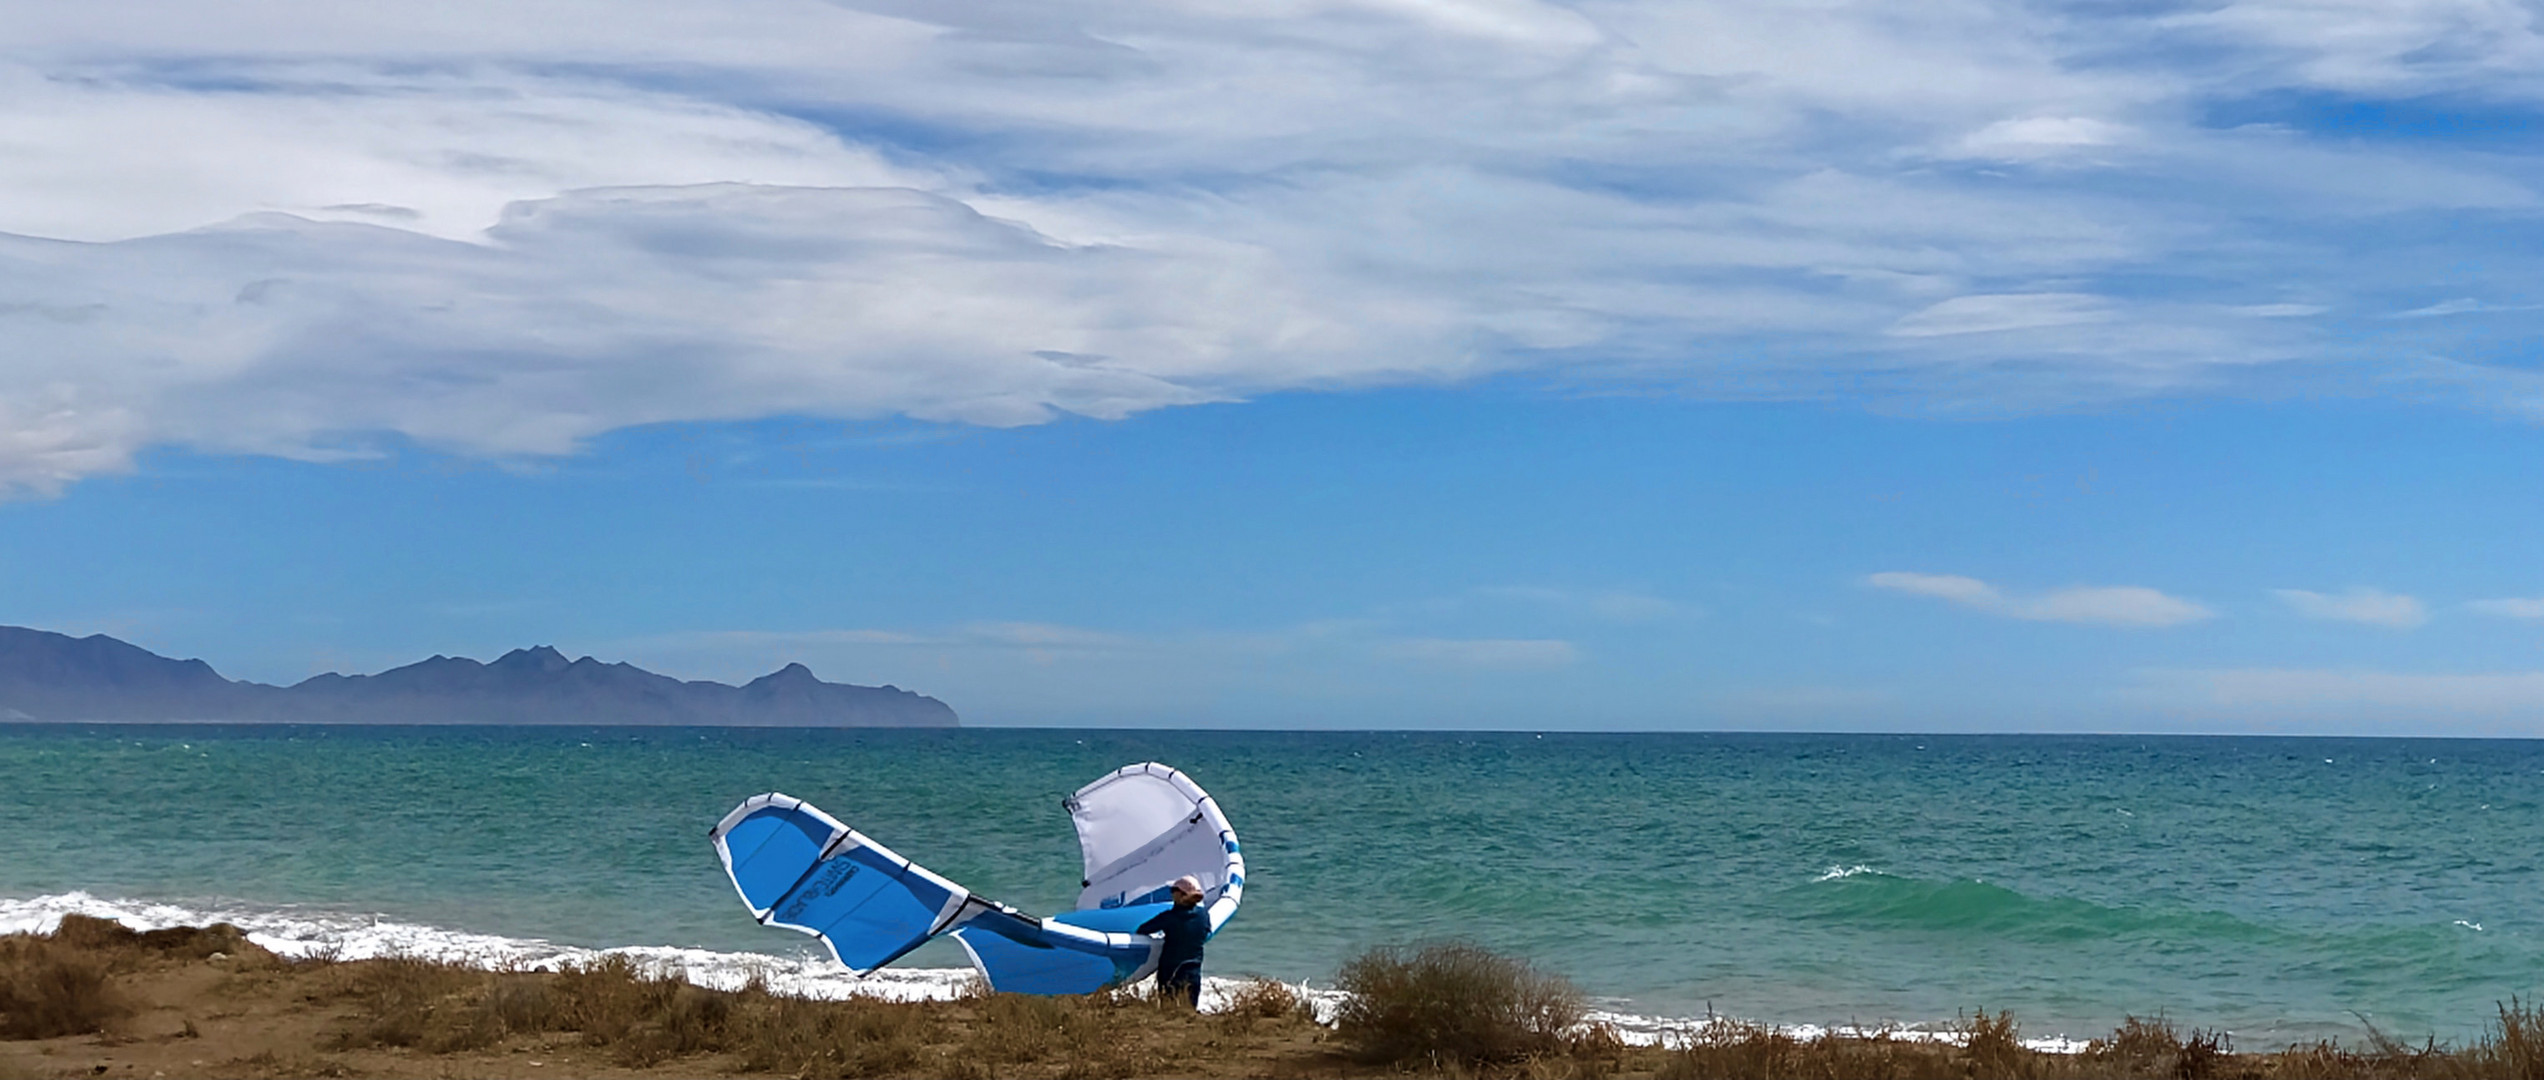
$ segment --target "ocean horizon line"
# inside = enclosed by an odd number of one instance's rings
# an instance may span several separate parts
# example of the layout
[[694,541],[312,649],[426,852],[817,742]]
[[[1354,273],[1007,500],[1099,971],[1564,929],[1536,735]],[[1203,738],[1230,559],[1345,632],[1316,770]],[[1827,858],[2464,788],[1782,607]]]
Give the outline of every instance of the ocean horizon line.
[[444,731],[477,730],[713,731],[867,733],[891,732],[923,737],[989,732],[1079,732],[1113,734],[1168,733],[1183,735],[1283,735],[1302,734],[1570,737],[1907,738],[1962,740],[2005,738],[2056,739],[2125,739],[2361,742],[2544,743],[2544,735],[2468,734],[2437,732],[2402,733],[2024,729],[1993,731],[1910,729],[1829,729],[1604,727],[1184,726],[1157,724],[1056,724],[967,721],[957,728],[880,725],[590,723],[582,721],[538,722],[346,722],[197,719],[141,720],[60,720],[0,719],[0,730],[38,730],[70,728],[372,730]]

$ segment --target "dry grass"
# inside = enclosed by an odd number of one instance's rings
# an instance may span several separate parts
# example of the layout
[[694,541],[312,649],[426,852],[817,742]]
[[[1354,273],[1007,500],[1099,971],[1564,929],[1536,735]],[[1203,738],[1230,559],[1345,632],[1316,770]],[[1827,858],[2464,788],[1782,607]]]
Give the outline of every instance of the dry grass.
[[242,965],[273,962],[270,954],[247,942],[243,933],[231,925],[135,932],[114,921],[73,914],[65,916],[51,934],[0,936],[0,1039],[37,1039],[102,1032],[134,1011],[134,1002],[115,984],[114,975],[155,957],[202,959],[216,954],[240,956]]
[[0,942],[0,1039],[37,1039],[96,1032],[131,1012],[130,1004],[111,982],[108,964],[103,958],[44,939],[19,937]]
[[1963,1023],[1961,1044],[1896,1040],[1887,1036],[1824,1036],[1806,1042],[1770,1028],[1732,1023],[1713,1023],[1673,1050],[1656,1075],[1664,1080],[2544,1080],[2544,1010],[2515,1000],[2500,1007],[2495,1026],[2463,1048],[2402,1044],[2371,1030],[2367,1044],[2355,1048],[2325,1041],[2261,1053],[2236,1053],[2224,1033],[2194,1029],[2185,1035],[2164,1019],[2129,1018],[2120,1028],[2074,1055],[2040,1053],[2023,1048],[2011,1015],[1979,1013]]
[[[0,1057],[0,1077],[93,1072],[94,1066],[45,1057],[73,1044],[84,1054],[157,1054],[171,1075],[316,1076],[564,1075],[622,1069],[660,1077],[747,1073],[825,1080],[875,1077],[1052,1080],[1121,1076],[1361,1076],[1394,1073],[1570,1080],[1623,1074],[1689,1080],[2544,1080],[2544,1008],[2512,999],[2480,1038],[2460,1046],[2408,1045],[2373,1032],[2360,1044],[2321,1043],[2239,1053],[2222,1034],[2134,1017],[2080,1054],[2042,1054],[2024,1048],[2013,1016],[1977,1010],[1962,1021],[1957,1040],[1923,1041],[1877,1033],[1800,1038],[1768,1027],[1717,1021],[1669,1048],[1625,1047],[1611,1030],[1585,1023],[1582,997],[1561,979],[1465,943],[1371,952],[1346,965],[1338,1030],[1320,1028],[1298,989],[1260,978],[1235,987],[1221,1011],[1203,1016],[1132,990],[1061,999],[972,991],[953,1001],[809,1000],[773,994],[757,982],[736,991],[703,990],[671,971],[613,955],[555,972],[479,970],[413,958],[282,962],[225,927],[135,933],[103,920],[69,919],[53,935],[0,937],[0,1036],[44,1049]],[[234,1025],[252,1008],[288,1034],[247,1040]]]
[[1581,994],[1566,980],[1467,942],[1445,942],[1409,949],[1380,947],[1348,960],[1339,973],[1337,985],[1350,996],[1336,1009],[1335,1034],[1365,1063],[1459,1069],[1561,1059],[1600,1062],[1616,1041],[1612,1032],[1583,1031],[1587,1009]]
[[775,995],[756,983],[731,992],[693,986],[676,970],[651,968],[623,956],[609,955],[555,972],[490,972],[409,957],[306,965],[334,996],[360,1003],[359,1013],[326,1044],[334,1052],[398,1046],[438,1055],[488,1050],[518,1036],[570,1034],[627,1068],[644,1069],[721,1056],[723,1069],[811,1078],[1047,1076],[1063,1080],[1176,1072],[1178,1062],[1200,1061],[1229,1050],[1231,1035],[1300,1035],[1320,1030],[1294,993],[1274,982],[1239,994],[1246,1011],[1203,1016],[1128,990],[1070,998],[972,992],[953,1002],[893,1002],[870,998],[824,1001]]
[[1297,989],[1273,979],[1253,976],[1238,985],[1229,995],[1225,1006],[1218,1015],[1228,1024],[1241,1029],[1249,1027],[1258,1021],[1283,1021],[1312,1023],[1316,1021],[1314,1006]]

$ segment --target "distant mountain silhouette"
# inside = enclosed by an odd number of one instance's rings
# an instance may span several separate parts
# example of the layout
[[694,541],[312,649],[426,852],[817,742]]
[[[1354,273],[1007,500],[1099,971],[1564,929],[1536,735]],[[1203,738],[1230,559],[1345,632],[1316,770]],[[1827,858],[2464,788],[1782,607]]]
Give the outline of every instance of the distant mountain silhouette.
[[626,664],[567,658],[549,645],[515,650],[490,663],[440,656],[372,675],[321,674],[286,688],[226,679],[200,659],[172,660],[105,635],[77,638],[41,630],[0,626],[0,721],[199,721],[288,723],[692,725],[823,727],[954,727],[958,717],[943,701],[891,686],[869,687],[824,682],[795,662],[739,687],[709,681],[681,681]]

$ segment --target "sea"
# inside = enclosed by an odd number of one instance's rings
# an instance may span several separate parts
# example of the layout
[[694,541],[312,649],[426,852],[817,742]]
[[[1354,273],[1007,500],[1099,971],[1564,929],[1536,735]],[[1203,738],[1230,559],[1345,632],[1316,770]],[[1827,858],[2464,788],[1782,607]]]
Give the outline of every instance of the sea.
[[969,977],[959,947],[935,942],[867,981],[849,978],[807,936],[755,924],[724,875],[706,834],[732,805],[766,790],[798,796],[977,893],[1037,912],[1072,907],[1081,865],[1062,797],[1119,765],[1154,760],[1180,767],[1215,794],[1243,841],[1250,874],[1243,908],[1208,948],[1211,976],[1279,978],[1329,1002],[1338,968],[1366,950],[1454,940],[1478,943],[1570,980],[1629,1037],[1661,1040],[1728,1017],[1787,1028],[1946,1032],[1975,1013],[2011,1012],[2034,1045],[2071,1048],[2134,1015],[2228,1033],[2243,1050],[2330,1039],[2469,1040],[2508,1002],[2544,993],[2544,741],[2134,736],[1716,734],[0,725],[0,932],[43,930],[71,911],[145,927],[227,920],[289,955],[420,955],[535,968],[620,950],[714,986],[758,976],[799,993],[949,996]]

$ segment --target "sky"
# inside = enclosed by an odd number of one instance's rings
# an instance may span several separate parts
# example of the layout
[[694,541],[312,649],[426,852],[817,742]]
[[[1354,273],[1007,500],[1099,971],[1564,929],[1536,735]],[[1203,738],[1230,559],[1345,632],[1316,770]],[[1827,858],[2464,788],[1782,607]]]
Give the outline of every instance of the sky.
[[405,8],[293,2],[0,3],[0,622],[116,637],[265,683],[541,644],[682,676],[737,681],[798,661],[827,679],[919,689],[981,725],[2544,734],[2544,228],[2544,7],[2496,0],[2211,0],[2201,4],[1335,0],[906,3],[902,0],[463,0]]

